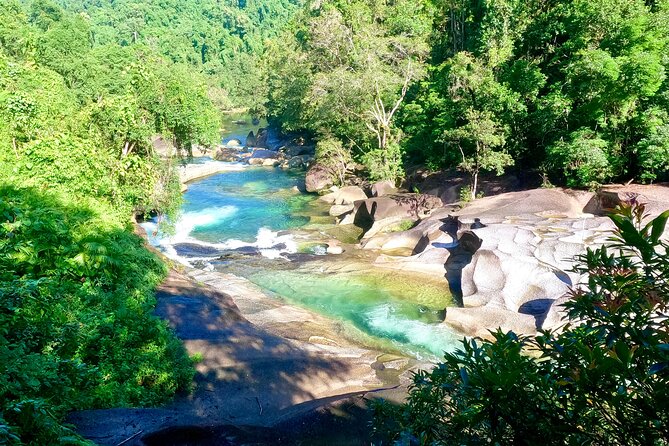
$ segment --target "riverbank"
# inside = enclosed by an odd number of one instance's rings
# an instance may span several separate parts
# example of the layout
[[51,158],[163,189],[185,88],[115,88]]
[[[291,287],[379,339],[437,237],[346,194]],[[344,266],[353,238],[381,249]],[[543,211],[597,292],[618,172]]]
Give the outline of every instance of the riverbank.
[[[284,304],[266,296],[249,281],[227,274],[211,273],[194,270],[179,272],[173,269],[158,290],[156,314],[167,321],[182,341],[190,355],[197,358],[195,387],[191,395],[177,396],[173,402],[161,408],[96,410],[73,413],[69,420],[81,434],[101,445],[116,445],[130,438],[126,445],[158,444],[177,444],[178,432],[201,436],[194,444],[235,444],[243,439],[244,444],[267,444],[261,439],[274,438],[273,444],[300,444],[300,437],[339,438],[347,431],[345,444],[367,444],[369,415],[363,400],[373,395],[401,399],[410,379],[410,371],[420,365],[415,360],[366,349],[347,340],[337,323],[309,311]],[[173,439],[166,443],[159,439],[166,428]]]

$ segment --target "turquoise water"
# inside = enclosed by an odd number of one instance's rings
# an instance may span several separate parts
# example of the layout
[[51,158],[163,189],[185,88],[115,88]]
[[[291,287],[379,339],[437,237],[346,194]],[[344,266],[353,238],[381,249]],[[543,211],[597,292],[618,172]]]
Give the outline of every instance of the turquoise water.
[[443,309],[451,302],[443,287],[434,283],[416,281],[395,271],[366,271],[359,273],[324,273],[314,271],[284,271],[280,273],[268,271],[251,274],[248,278],[265,289],[274,293],[289,303],[309,308],[318,313],[345,321],[352,328],[348,333],[352,338],[376,348],[395,350],[423,359],[439,359],[445,350],[452,350],[459,339],[449,328],[440,323],[443,319]]
[[249,167],[247,169],[219,174],[191,183],[184,195],[185,202],[181,222],[182,229],[188,232],[191,237],[210,243],[221,243],[231,239],[253,242],[256,238],[260,228],[266,228],[276,231],[297,228],[309,222],[309,218],[298,213],[305,211],[313,198],[291,189],[302,181],[300,173],[289,173],[276,169],[257,167]]
[[[284,231],[304,227],[317,209],[315,196],[297,193],[293,188],[303,181],[303,173],[286,172],[275,168],[247,167],[239,171],[230,171],[190,183],[185,198],[182,217],[177,224],[177,236],[170,242],[182,253],[193,252],[194,264],[244,276],[278,298],[343,322],[349,337],[370,347],[403,353],[425,359],[439,359],[444,350],[452,350],[457,344],[458,336],[441,323],[444,308],[451,304],[446,282],[432,281],[411,275],[371,267],[353,256],[304,256],[290,262],[286,253],[297,252],[292,235]],[[219,259],[220,254],[245,247],[252,248],[253,256],[243,253]],[[201,244],[200,249],[192,249],[193,244]],[[178,244],[189,244],[189,251]]]

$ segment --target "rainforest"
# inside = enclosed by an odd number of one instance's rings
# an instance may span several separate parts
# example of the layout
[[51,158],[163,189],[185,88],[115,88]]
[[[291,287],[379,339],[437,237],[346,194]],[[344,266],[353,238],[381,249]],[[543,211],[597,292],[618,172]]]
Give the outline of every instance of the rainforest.
[[538,444],[669,444],[669,257],[669,0],[3,0],[0,4],[0,444]]

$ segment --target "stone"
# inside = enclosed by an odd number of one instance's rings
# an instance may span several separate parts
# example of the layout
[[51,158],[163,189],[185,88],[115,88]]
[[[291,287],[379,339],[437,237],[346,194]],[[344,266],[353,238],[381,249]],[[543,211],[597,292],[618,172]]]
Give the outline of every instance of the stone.
[[266,167],[275,167],[279,165],[280,163],[280,161],[276,159],[268,158],[266,159],[264,159],[262,165]]
[[227,147],[239,147],[241,146],[241,142],[237,139],[231,139],[224,145]]
[[267,129],[265,128],[260,128],[257,133],[256,138],[256,142],[255,146],[259,148],[267,148],[268,146],[269,133]]
[[239,148],[232,148],[221,146],[216,151],[213,158],[218,161],[233,162],[238,162],[241,158]]
[[246,146],[251,147],[255,147],[257,142],[256,136],[255,136],[253,131],[250,131],[246,139]]
[[281,155],[281,154],[275,151],[264,149],[254,149],[251,155],[251,158],[270,159],[279,159]]
[[364,191],[360,187],[356,186],[347,186],[340,189],[336,194],[334,203],[338,205],[345,205],[352,204],[356,201],[360,200],[364,200],[368,198]]
[[339,255],[343,253],[344,251],[342,247],[338,245],[334,245],[336,246],[328,246],[326,251],[328,254]]
[[351,204],[345,204],[343,205],[334,205],[330,208],[329,213],[330,215],[335,217],[339,217],[352,211],[355,205]]
[[302,155],[298,156],[294,156],[288,160],[288,166],[291,168],[306,168],[313,159],[314,158],[309,155]]
[[327,189],[334,184],[332,173],[331,170],[320,164],[315,164],[306,172],[305,180],[306,190],[309,192],[316,192]]
[[290,144],[292,145],[287,146],[283,149],[287,156],[291,157],[307,155],[312,156],[315,154],[315,146],[311,145],[296,145]]
[[265,159],[259,158],[248,158],[247,160],[248,164],[253,165],[263,165],[263,164],[265,161]]
[[397,193],[397,190],[394,183],[390,180],[385,180],[374,183],[371,188],[372,196],[375,197],[380,197]]

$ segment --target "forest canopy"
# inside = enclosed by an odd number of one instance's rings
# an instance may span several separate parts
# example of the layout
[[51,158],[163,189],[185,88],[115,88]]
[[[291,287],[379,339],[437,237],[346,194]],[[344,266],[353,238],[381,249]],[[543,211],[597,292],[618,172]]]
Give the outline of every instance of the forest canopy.
[[[277,48],[267,79],[268,87],[267,114],[287,130],[306,130],[322,137],[337,136],[370,170],[370,174],[398,179],[403,170],[394,165],[401,162],[423,163],[434,169],[457,167],[476,176],[480,170],[500,173],[509,168],[522,175],[525,171],[554,184],[590,188],[615,180],[650,182],[669,179],[669,91],[667,78],[669,30],[669,3],[665,0],[546,1],[490,0],[475,2],[464,0],[377,1],[373,0],[337,1],[313,1],[295,20],[294,28],[283,40],[291,43]],[[387,121],[378,120],[378,103],[390,111],[399,100],[399,111]],[[375,128],[379,126],[390,136],[387,144],[378,144]]]

